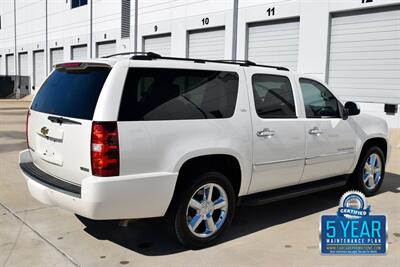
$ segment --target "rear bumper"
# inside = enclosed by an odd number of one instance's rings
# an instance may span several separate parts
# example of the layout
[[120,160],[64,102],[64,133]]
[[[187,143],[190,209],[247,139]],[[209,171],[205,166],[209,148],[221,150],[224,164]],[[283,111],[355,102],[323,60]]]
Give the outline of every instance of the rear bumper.
[[[29,150],[25,150],[20,153],[19,159],[22,173],[26,180],[30,192],[33,197],[44,204],[55,205],[85,217],[98,220],[115,219],[123,219],[157,217],[164,215],[172,198],[177,178],[177,173],[152,173],[136,175],[130,175],[114,177],[103,177],[89,176],[83,180],[80,186],[80,193],[71,191],[66,182],[57,183],[57,179],[39,170],[33,165]],[[30,166],[35,169],[30,170],[21,166]]]

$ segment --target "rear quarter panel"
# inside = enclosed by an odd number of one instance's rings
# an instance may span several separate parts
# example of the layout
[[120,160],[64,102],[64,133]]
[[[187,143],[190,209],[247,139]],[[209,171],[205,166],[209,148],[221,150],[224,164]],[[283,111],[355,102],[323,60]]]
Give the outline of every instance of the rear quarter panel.
[[116,63],[113,67],[104,85],[98,100],[93,118],[93,121],[117,121],[118,117],[121,96],[122,94],[129,65],[129,60],[121,60]]

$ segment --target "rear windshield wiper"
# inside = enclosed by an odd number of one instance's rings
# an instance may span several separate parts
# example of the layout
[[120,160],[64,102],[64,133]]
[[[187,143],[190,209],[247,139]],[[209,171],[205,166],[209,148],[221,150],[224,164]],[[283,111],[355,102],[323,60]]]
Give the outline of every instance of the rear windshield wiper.
[[48,120],[49,120],[54,123],[59,123],[61,125],[63,123],[72,124],[76,124],[81,125],[81,123],[77,121],[71,120],[66,118],[53,116],[48,116]]

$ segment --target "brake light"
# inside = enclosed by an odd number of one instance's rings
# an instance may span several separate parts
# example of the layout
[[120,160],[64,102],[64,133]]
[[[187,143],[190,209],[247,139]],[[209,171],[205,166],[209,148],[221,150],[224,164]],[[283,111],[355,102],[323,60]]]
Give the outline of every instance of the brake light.
[[26,117],[26,133],[25,131],[26,135],[26,139],[27,147],[29,150],[29,146],[28,133],[28,128],[30,113],[30,109],[28,109]]
[[93,122],[92,126],[91,149],[91,158],[92,174],[96,176],[119,176],[119,146],[118,135],[117,122]]
[[78,62],[73,62],[71,63],[64,63],[59,65],[60,67],[65,68],[78,68],[82,66],[82,63]]

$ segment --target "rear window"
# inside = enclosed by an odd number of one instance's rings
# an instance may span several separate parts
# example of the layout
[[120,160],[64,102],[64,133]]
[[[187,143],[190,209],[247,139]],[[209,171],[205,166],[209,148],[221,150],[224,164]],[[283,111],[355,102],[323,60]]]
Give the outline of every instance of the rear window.
[[131,68],[128,73],[120,108],[119,121],[175,120],[196,119],[215,119],[228,118],[232,116],[235,109],[238,90],[238,75],[233,72],[193,70],[173,69],[140,68]]
[[90,120],[92,119],[99,95],[111,69],[112,68],[98,67],[89,67],[83,70],[76,70],[56,69],[49,77],[38,92],[32,104],[31,109],[40,112],[67,117]]

